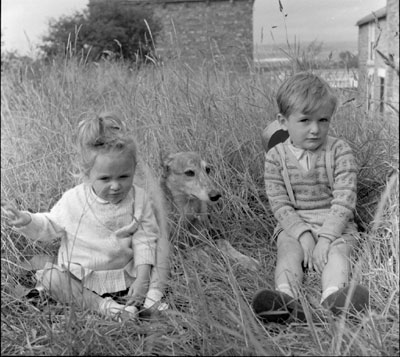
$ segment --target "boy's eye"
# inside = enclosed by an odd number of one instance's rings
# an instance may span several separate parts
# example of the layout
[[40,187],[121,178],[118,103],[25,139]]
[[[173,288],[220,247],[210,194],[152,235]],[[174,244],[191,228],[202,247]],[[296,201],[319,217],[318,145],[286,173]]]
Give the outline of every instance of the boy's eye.
[[299,121],[301,122],[307,122],[308,120],[308,118],[304,118]]
[[188,170],[184,172],[186,176],[192,177],[195,176],[195,172],[192,170]]
[[108,179],[108,177],[100,177],[99,180],[103,181],[107,181]]
[[323,122],[327,122],[330,120],[327,118],[321,118],[320,121]]

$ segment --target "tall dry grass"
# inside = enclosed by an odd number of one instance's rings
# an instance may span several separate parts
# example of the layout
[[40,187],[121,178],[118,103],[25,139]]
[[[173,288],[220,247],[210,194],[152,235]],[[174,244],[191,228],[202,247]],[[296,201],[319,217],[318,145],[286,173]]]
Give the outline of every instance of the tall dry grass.
[[[249,305],[256,290],[263,287],[272,287],[276,248],[271,236],[275,222],[270,211],[263,184],[263,157],[260,135],[262,129],[275,117],[274,96],[277,84],[266,80],[262,74],[253,72],[239,74],[228,70],[205,67],[196,72],[180,64],[169,67],[149,67],[136,71],[118,63],[83,64],[73,58],[65,61],[25,71],[23,77],[4,72],[1,87],[1,199],[13,202],[21,208],[36,212],[49,210],[65,190],[75,185],[71,172],[76,156],[73,142],[78,121],[106,109],[118,110],[134,132],[139,143],[140,155],[159,173],[159,151],[193,150],[200,153],[214,167],[213,176],[223,195],[222,201],[211,209],[222,235],[236,248],[260,261],[263,269],[256,273],[248,271],[229,260],[210,242],[207,256],[192,250],[173,250],[171,279],[167,300],[171,306],[169,313],[154,321],[116,323],[79,309],[47,303],[37,306],[20,297],[21,275],[20,262],[34,254],[56,252],[57,244],[34,243],[15,233],[1,222],[1,282],[2,286],[1,353],[5,355],[18,354],[49,355],[387,355],[399,354],[399,250],[398,201],[398,121],[382,117],[375,113],[363,113],[354,101],[341,106],[332,125],[332,133],[349,141],[360,164],[358,221],[362,229],[360,244],[354,257],[353,277],[371,290],[371,308],[367,315],[352,319],[334,319],[319,307],[319,278],[313,273],[308,274],[303,298],[306,310],[318,312],[321,321],[287,326],[263,325],[255,317]],[[349,94],[342,92],[341,104],[347,101]],[[33,279],[27,278],[25,285],[34,284]]]

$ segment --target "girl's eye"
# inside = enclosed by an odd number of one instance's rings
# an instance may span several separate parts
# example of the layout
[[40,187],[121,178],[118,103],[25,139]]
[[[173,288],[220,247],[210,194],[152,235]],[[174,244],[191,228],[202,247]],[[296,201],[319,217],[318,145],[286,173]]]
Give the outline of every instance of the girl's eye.
[[195,172],[192,170],[188,170],[184,172],[186,176],[192,177],[195,176]]
[[326,118],[321,118],[320,121],[323,122],[327,122],[330,121]]
[[107,181],[108,179],[108,177],[100,177],[99,180],[103,181]]
[[304,123],[307,122],[308,122],[308,118],[304,118],[299,121]]

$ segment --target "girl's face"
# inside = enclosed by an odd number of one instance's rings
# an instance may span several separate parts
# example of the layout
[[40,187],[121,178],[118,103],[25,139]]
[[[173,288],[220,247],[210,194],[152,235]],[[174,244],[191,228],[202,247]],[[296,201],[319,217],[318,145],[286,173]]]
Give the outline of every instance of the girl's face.
[[333,105],[326,105],[308,114],[304,114],[294,110],[287,118],[281,114],[278,115],[278,119],[283,129],[288,131],[291,141],[295,147],[307,150],[313,151],[319,148],[323,143],[327,137],[331,119],[334,110]]
[[134,161],[130,155],[123,153],[112,152],[100,154],[96,157],[94,164],[89,174],[89,179],[93,189],[97,196],[111,203],[116,204],[122,201],[126,197],[132,186],[135,169]]

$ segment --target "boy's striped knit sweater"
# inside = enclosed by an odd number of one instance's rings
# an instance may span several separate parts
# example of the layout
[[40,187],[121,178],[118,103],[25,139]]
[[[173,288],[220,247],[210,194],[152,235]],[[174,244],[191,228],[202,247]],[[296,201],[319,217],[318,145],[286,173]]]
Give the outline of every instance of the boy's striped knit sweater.
[[[273,213],[279,224],[287,233],[297,239],[306,231],[316,228],[318,236],[325,236],[333,241],[341,235],[350,222],[354,226],[353,220],[356,203],[357,166],[350,146],[342,140],[328,136],[326,143],[312,153],[311,168],[308,172],[304,170],[288,146],[290,138],[282,144],[285,152],[285,161],[296,204],[295,206],[289,198],[282,174],[282,162],[276,146],[269,150],[265,157],[265,181],[266,191]],[[325,151],[330,144],[332,157],[334,185],[333,191],[330,187],[326,167]]]

